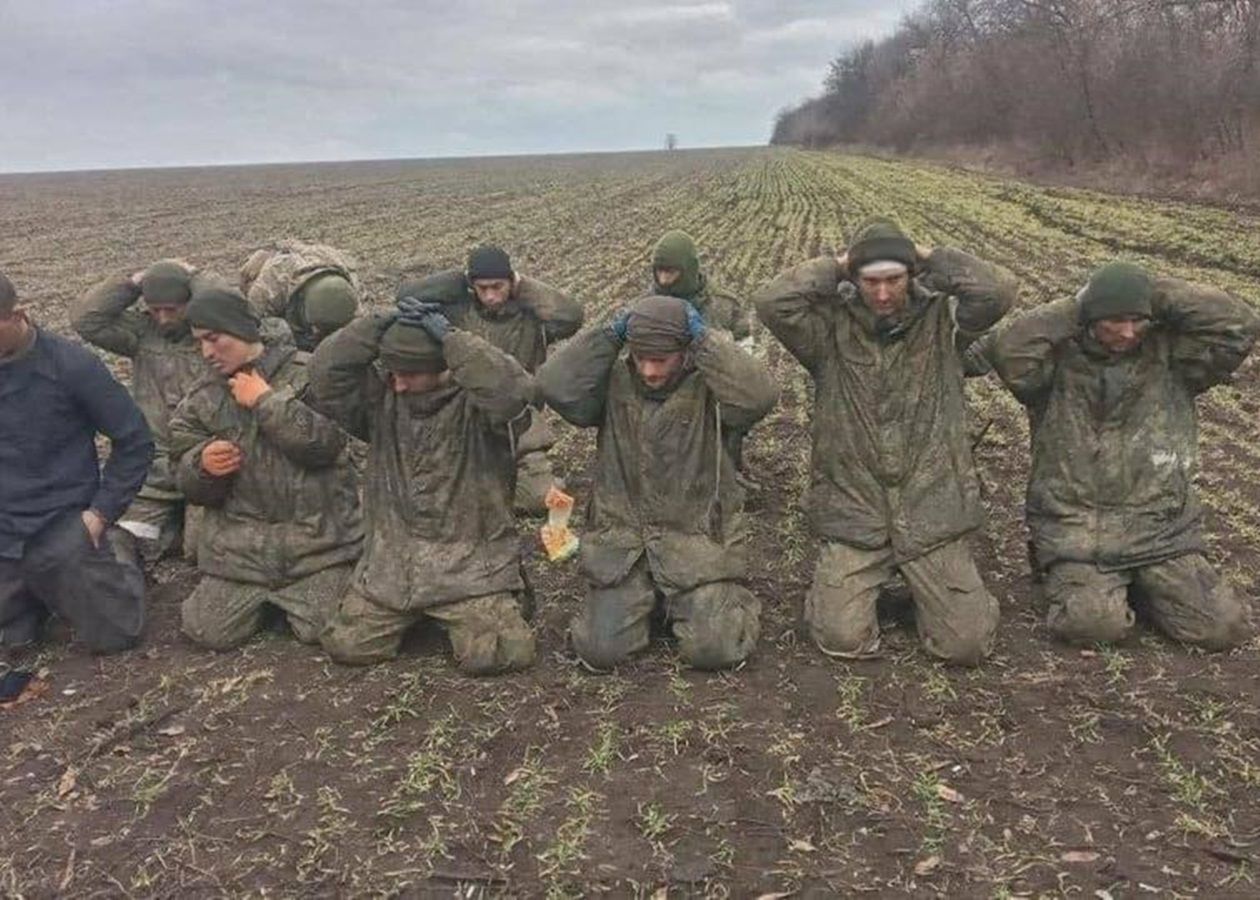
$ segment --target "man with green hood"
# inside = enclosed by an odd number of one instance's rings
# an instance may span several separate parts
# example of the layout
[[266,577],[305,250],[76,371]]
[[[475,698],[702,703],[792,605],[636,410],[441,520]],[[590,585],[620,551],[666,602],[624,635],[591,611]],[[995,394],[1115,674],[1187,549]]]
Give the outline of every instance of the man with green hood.
[[131,276],[113,277],[100,282],[78,300],[71,325],[86,342],[131,360],[131,391],[155,439],[157,451],[142,490],[117,525],[135,541],[144,560],[151,563],[172,549],[185,531],[186,501],[176,485],[169,459],[169,422],[172,412],[206,370],[185,316],[194,285],[209,282],[182,260],[162,260]]
[[242,295],[228,288],[212,287],[195,291],[185,316],[211,371],[196,384],[176,410],[170,422],[171,457],[181,489],[190,500],[207,509],[199,537],[198,565],[204,577],[182,605],[183,631],[196,643],[214,649],[229,649],[242,643],[262,627],[266,606],[282,609],[298,640],[314,644],[346,587],[363,539],[356,480],[345,451],[347,437],[335,423],[308,405],[308,357],[289,342],[265,343],[259,318]]
[[[652,263],[652,294],[676,297],[690,303],[701,315],[708,326],[723,330],[730,334],[743,349],[752,350],[751,316],[742,301],[732,295],[713,286],[701,268],[698,251],[693,238],[683,230],[672,230],[662,236],[654,248]],[[724,443],[742,477],[744,434],[728,429],[724,437]]]
[[640,299],[608,325],[587,329],[553,356],[538,372],[538,384],[545,401],[572,425],[598,428],[594,488],[581,545],[581,567],[589,587],[584,607],[571,626],[572,645],[584,663],[595,670],[611,669],[648,645],[651,615],[660,608],[678,640],[680,655],[688,665],[705,670],[736,666],[753,652],[759,633],[760,601],[746,588],[748,531],[743,512],[744,493],[722,441],[726,427],[745,432],[772,410],[779,391],[766,365],[736,345],[727,331],[708,326],[698,311],[680,298],[651,295]]
[[[579,331],[585,315],[581,303],[546,283],[518,272],[504,248],[483,244],[470,252],[465,269],[438,273],[443,288],[434,294],[444,305],[444,311],[452,323],[483,338],[518,361],[532,375],[543,362],[551,346]],[[516,426],[522,430],[515,435],[518,472],[514,500],[515,511],[537,516],[546,513],[544,500],[549,489],[557,483],[547,451],[555,444],[555,436],[543,413],[541,401],[535,399],[533,415]]]
[[320,640],[333,659],[347,664],[368,664],[396,657],[406,631],[425,619],[445,626],[458,668],[469,675],[493,674],[531,665],[535,652],[534,635],[522,615],[520,599],[526,591],[512,506],[515,472],[510,428],[526,414],[534,393],[531,377],[515,359],[469,331],[452,327],[445,315],[449,279],[443,273],[411,284],[396,312],[359,318],[320,345],[312,360],[312,383],[318,405],[368,445],[365,479],[366,544],[351,587]]
[[746,349],[751,347],[751,317],[744,304],[738,298],[713,286],[701,268],[698,251],[694,239],[685,231],[673,230],[662,236],[654,248],[652,260],[652,294],[681,298],[698,310],[708,326],[724,330]]
[[1226,382],[1251,351],[1260,329],[1260,318],[1247,303],[1215,288],[1151,274],[1131,262],[1114,262],[1097,269],[1079,295],[1042,305],[998,332],[988,355],[1000,378],[1029,412],[1032,464],[1025,511],[1048,603],[1047,624],[1056,636],[1075,643],[1122,640],[1136,622],[1130,600],[1143,600],[1155,625],[1175,640],[1213,651],[1235,647],[1249,636],[1246,605],[1206,560],[1201,505],[1194,487],[1198,455],[1195,397],[1215,385]]
[[760,319],[806,369],[814,382],[811,482],[804,502],[812,527],[824,542],[803,615],[814,642],[829,655],[858,658],[876,655],[881,640],[875,605],[881,586],[898,570],[910,585],[920,639],[930,654],[957,665],[976,665],[992,652],[999,607],[981,580],[964,538],[980,526],[983,514],[972,460],[963,387],[963,351],[1004,315],[1015,301],[1017,285],[1010,272],[953,248],[919,249],[893,221],[875,218],[859,228],[844,255],[815,258],[786,271],[761,291],[755,302]]
[[299,351],[312,351],[322,339],[354,319],[360,304],[360,285],[355,261],[342,251],[326,245],[295,240],[282,240],[273,246],[255,251],[241,268],[241,289],[259,316],[282,318],[288,323]]

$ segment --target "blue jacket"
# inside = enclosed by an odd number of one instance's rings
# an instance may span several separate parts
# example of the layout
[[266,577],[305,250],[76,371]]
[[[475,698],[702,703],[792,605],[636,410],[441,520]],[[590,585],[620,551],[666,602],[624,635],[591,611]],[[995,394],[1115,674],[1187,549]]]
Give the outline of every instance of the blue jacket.
[[[21,558],[25,542],[59,515],[72,510],[94,509],[112,524],[124,513],[143,483],[154,453],[154,444],[141,410],[91,350],[37,327],[35,341],[26,354],[0,364],[0,558]],[[111,452],[103,471],[100,467],[94,438],[99,432],[111,440]]]

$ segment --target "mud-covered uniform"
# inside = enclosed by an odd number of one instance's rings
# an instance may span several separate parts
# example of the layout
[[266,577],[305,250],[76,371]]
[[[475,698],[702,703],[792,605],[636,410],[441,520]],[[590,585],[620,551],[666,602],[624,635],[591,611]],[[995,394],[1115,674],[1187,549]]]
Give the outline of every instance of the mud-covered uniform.
[[474,334],[453,328],[442,345],[451,380],[445,385],[425,394],[395,393],[377,360],[381,338],[393,319],[379,315],[358,319],[323,342],[314,354],[312,380],[318,405],[369,445],[364,488],[366,535],[365,547],[350,589],[321,640],[336,661],[364,664],[396,657],[406,630],[426,617],[446,626],[458,667],[469,674],[488,674],[527,666],[534,660],[534,635],[522,617],[518,598],[525,589],[512,504],[515,470],[509,430],[533,398],[533,382],[518,362]]

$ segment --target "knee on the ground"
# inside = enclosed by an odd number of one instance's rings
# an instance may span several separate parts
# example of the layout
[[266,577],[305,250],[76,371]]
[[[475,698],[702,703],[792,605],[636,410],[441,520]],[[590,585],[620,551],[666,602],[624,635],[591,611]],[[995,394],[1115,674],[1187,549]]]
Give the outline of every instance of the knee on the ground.
[[574,622],[570,630],[571,643],[575,652],[591,668],[603,671],[612,670],[629,659],[633,651],[629,645],[612,634],[602,635],[579,620]]
[[534,663],[536,652],[535,637],[522,620],[519,628],[513,627],[480,635],[469,651],[456,659],[457,668],[464,674],[475,676],[489,676],[527,668]]
[[225,651],[240,647],[251,637],[253,632],[231,627],[226,623],[217,621],[215,617],[206,613],[195,601],[196,597],[195,592],[184,603],[181,609],[181,629],[186,637],[198,646],[217,651]]
[[873,640],[868,627],[851,625],[833,618],[822,616],[809,617],[806,623],[811,639],[820,650],[827,654],[851,655],[864,653],[872,650],[872,645],[878,638],[878,632]]
[[345,665],[360,666],[374,665],[397,657],[397,652],[383,647],[379,642],[362,640],[353,629],[332,624],[319,635],[319,641],[323,649],[334,662]]
[[1109,604],[1097,603],[1086,607],[1082,604],[1070,605],[1051,610],[1047,620],[1048,627],[1055,637],[1070,644],[1114,643],[1124,639],[1131,633],[1134,623],[1133,615],[1127,604]]
[[1206,622],[1192,634],[1175,635],[1181,642],[1211,652],[1222,652],[1238,647],[1250,638],[1252,631],[1242,604],[1236,603],[1221,611]]
[[116,625],[95,629],[94,633],[77,635],[89,649],[93,653],[100,655],[108,655],[123,652],[133,648],[139,644],[141,639],[142,623],[137,623],[136,627],[123,627]]
[[698,670],[720,670],[738,665],[751,655],[756,646],[760,631],[758,604],[749,596],[745,598],[737,596],[725,599],[711,610],[698,610],[696,615],[676,630],[679,640],[679,654],[685,663]]
[[960,667],[973,668],[982,664],[991,653],[995,634],[995,625],[977,626],[964,632],[952,635],[947,639],[936,639],[928,641],[928,647],[931,653],[946,664]]

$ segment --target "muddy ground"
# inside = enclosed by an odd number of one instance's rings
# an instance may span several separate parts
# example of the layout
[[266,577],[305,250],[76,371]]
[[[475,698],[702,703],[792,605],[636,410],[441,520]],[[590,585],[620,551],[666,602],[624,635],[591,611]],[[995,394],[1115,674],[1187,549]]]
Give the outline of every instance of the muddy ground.
[[[1260,643],[1217,657],[1186,651],[1145,630],[1121,646],[1073,650],[1047,638],[1028,579],[1019,504],[1027,465],[1023,412],[994,383],[970,388],[990,522],[974,541],[985,579],[1003,606],[997,655],[979,671],[946,670],[920,652],[899,585],[888,590],[884,658],[855,664],[823,658],[802,637],[797,623],[815,552],[797,504],[807,473],[807,389],[801,370],[761,330],[757,346],[785,384],[782,405],[750,438],[755,589],[765,604],[761,649],[740,671],[709,676],[680,669],[665,638],[616,675],[593,676],[576,664],[563,635],[583,591],[573,567],[541,561],[529,522],[521,530],[538,596],[539,664],[514,677],[472,681],[454,674],[441,633],[417,631],[400,660],[370,669],[341,668],[276,625],[238,653],[201,652],[178,634],[178,606],[197,576],[178,561],[159,565],[149,592],[151,622],[144,647],[114,658],[87,657],[59,630],[39,658],[49,692],[0,716],[0,894],[30,896],[402,895],[407,896],[830,896],[860,893],[994,897],[1254,896],[1260,846]],[[577,292],[598,320],[644,285],[651,242],[668,227],[684,227],[698,236],[714,279],[745,293],[786,265],[833,245],[866,213],[893,212],[925,243],[953,243],[1011,265],[1024,281],[1024,306],[1070,291],[1091,265],[1121,252],[1158,268],[1220,283],[1258,302],[1256,222],[1224,211],[1037,188],[938,169],[821,154],[751,150],[421,163],[386,163],[0,177],[0,263],[49,327],[66,329],[66,304],[96,279],[172,255],[230,273],[255,246],[282,235],[330,241],[360,256],[374,300],[386,303],[400,275],[458,263],[476,241],[504,242],[522,270]],[[1248,598],[1257,594],[1257,370],[1204,400],[1204,477],[1213,557]],[[580,500],[589,496],[590,435],[565,430],[556,460]]]

